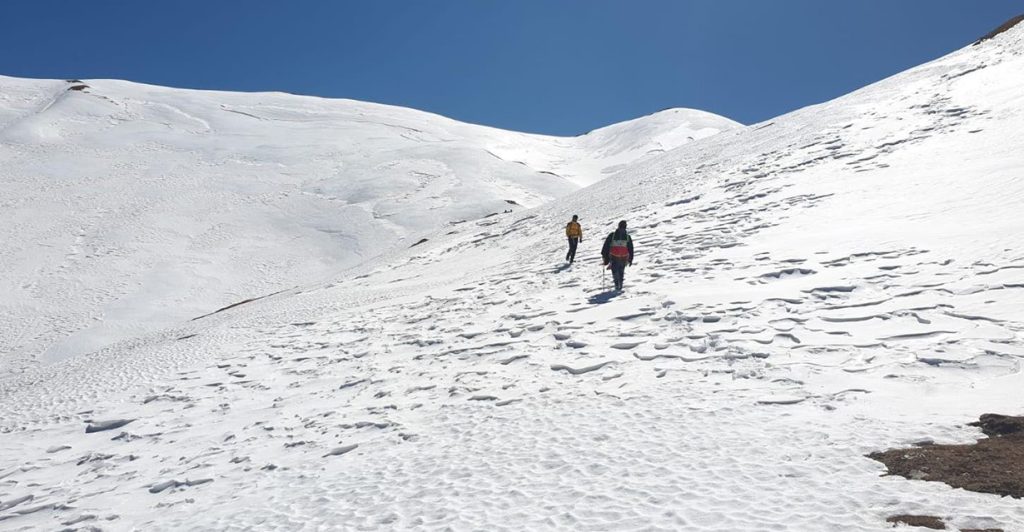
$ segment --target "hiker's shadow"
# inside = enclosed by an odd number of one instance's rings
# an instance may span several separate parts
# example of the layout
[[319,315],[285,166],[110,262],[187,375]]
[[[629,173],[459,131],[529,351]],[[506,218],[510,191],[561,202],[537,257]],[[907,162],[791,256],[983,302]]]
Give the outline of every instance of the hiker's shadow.
[[592,296],[587,300],[591,304],[601,304],[606,303],[610,301],[621,294],[621,292],[616,290],[610,290]]
[[553,273],[560,273],[565,271],[569,269],[571,265],[572,264],[566,263],[558,265],[554,268]]

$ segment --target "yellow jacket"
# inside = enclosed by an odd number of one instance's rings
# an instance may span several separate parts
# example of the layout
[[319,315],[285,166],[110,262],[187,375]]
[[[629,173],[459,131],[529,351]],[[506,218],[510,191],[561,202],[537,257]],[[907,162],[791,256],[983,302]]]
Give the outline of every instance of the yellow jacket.
[[573,237],[577,238],[582,239],[582,230],[581,225],[577,222],[572,222],[572,221],[567,224],[566,229],[566,233],[567,237]]

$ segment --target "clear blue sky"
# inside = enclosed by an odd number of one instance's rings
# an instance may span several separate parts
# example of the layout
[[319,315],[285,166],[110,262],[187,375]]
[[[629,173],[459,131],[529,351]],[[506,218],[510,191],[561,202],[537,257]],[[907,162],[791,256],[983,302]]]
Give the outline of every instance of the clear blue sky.
[[247,91],[270,90],[389,103],[431,111],[461,120],[517,130],[569,135],[670,107],[699,107],[749,124],[832,98],[962,47],[1023,10],[1024,2],[1005,0],[438,0],[278,0],[172,0],[160,1],[4,0],[0,25],[0,75],[46,78],[116,78],[170,86]]

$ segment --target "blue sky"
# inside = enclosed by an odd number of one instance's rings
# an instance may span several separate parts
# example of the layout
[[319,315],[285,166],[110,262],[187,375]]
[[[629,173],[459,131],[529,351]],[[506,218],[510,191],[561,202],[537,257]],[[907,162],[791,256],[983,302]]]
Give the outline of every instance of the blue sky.
[[516,130],[569,135],[670,107],[699,107],[749,124],[832,98],[960,48],[1024,9],[1024,2],[995,0],[610,0],[314,1],[216,0],[132,1],[8,0],[0,18],[0,75],[46,78],[118,78],[170,86],[247,91],[270,90],[389,103],[431,111],[461,120]]

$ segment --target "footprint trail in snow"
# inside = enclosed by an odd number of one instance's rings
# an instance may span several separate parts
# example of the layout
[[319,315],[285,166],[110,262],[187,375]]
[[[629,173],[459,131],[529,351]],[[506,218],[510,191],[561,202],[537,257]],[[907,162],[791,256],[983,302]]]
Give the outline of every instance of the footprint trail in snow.
[[[995,42],[967,49],[828,104],[693,144],[594,185],[554,206],[473,221],[325,283],[291,290],[100,352],[0,382],[0,522],[4,527],[145,529],[302,527],[503,529],[884,530],[886,517],[903,513],[937,515],[958,528],[1024,528],[1021,501],[881,475],[885,469],[865,453],[920,442],[970,442],[981,433],[963,424],[988,411],[1019,411],[1024,353],[1024,222],[1018,212],[1024,185],[1012,170],[1024,164],[1020,150],[999,141],[1021,131],[1021,91],[987,89],[1018,86],[1024,60],[1024,29]],[[628,219],[638,253],[621,294],[604,289],[597,253],[603,236],[621,218]],[[571,268],[553,261],[565,254],[559,226],[579,212],[587,235]]]

